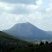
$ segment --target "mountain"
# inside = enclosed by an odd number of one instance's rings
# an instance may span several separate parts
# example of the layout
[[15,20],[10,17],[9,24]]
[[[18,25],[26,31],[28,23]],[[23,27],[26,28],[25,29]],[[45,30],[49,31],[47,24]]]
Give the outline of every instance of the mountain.
[[40,29],[28,22],[26,23],[22,23],[16,24],[10,29],[5,31],[5,32],[14,36],[20,39],[27,40],[33,40],[31,41],[36,40],[48,40],[52,39],[52,36],[45,31],[44,31]]
[[52,35],[52,31],[47,31],[48,34]]

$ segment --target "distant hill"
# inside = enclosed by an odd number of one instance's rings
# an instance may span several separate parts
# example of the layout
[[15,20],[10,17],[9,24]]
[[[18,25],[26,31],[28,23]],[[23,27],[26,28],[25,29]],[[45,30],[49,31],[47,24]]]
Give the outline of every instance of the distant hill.
[[[22,52],[26,50],[26,48],[31,47],[29,46],[33,46],[33,44],[29,42],[21,40],[18,39],[8,34],[1,31],[0,32],[0,52],[21,52],[22,50]],[[27,52],[29,50],[30,52],[30,49],[27,49]]]
[[16,38],[4,32],[0,31],[0,40],[14,40]]
[[22,23],[16,24],[10,29],[5,31],[5,32],[14,36],[20,39],[33,41],[34,40],[52,40],[52,35],[48,34],[47,32],[40,29],[28,22],[26,23]]
[[28,41],[24,41],[15,37],[4,32],[0,31],[0,42],[3,41],[9,42],[7,41],[11,42],[12,41],[18,43],[20,43],[18,42],[24,43]]
[[1,31],[0,32],[0,43],[3,42],[7,42],[7,45],[9,42],[9,45],[11,41],[12,44],[15,43],[19,45],[21,44],[24,45],[30,43],[26,41],[24,41],[13,36],[8,34]]

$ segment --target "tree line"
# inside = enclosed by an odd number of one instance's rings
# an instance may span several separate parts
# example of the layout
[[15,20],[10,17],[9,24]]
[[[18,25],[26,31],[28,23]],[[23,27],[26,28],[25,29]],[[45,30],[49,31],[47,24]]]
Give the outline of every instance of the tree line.
[[10,41],[0,41],[0,52],[52,52],[52,42],[49,43],[47,40],[45,43],[41,41],[40,44],[37,44],[33,43],[35,44],[26,42],[18,41],[20,42]]

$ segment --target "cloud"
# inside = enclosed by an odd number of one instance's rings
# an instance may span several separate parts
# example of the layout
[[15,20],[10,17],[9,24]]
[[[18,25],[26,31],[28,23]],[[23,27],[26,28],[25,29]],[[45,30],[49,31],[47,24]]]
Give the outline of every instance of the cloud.
[[40,6],[41,2],[41,0],[37,0],[39,1],[36,1],[36,6],[35,4],[31,4],[19,3],[10,3],[10,4],[6,2],[0,2],[0,9],[1,9],[6,12],[16,14],[27,14],[32,13]]
[[[20,23],[18,22],[22,23],[20,22],[26,22],[27,21],[33,24],[41,29],[46,30],[51,30],[52,26],[51,28],[52,24],[51,26],[52,22],[51,24],[52,20],[52,0],[0,0],[0,23],[1,21],[0,26],[3,28],[0,28],[1,29],[6,29],[6,27],[12,27],[10,26],[15,24],[16,23]],[[7,20],[8,22],[9,23],[6,22]]]
[[13,4],[9,4],[4,2],[0,2],[0,13],[7,12],[11,12],[9,11],[13,10],[14,6]]
[[36,2],[36,0],[0,0],[0,1],[10,3],[19,3],[30,4],[35,4]]
[[[3,27],[1,29],[4,29],[11,26],[12,24],[15,24],[16,22],[24,22],[24,21],[30,21],[31,20],[32,23],[33,18],[35,20],[39,19],[40,17],[38,17],[39,16],[39,11],[37,11],[40,6],[42,4],[41,2],[43,1],[39,0],[38,2],[36,2],[37,3],[35,6],[34,4],[18,3],[17,4],[16,3],[11,3],[10,4],[6,2],[0,2],[0,9],[2,9],[2,11],[1,10],[0,21],[1,23],[0,24],[2,24],[1,26]],[[3,19],[5,20],[3,21]],[[6,23],[8,21],[8,23]],[[40,3],[39,2],[40,2]],[[37,15],[38,15],[38,16]],[[1,18],[2,17],[2,18]],[[32,20],[31,19],[32,19]]]
[[9,3],[9,6],[7,3],[1,2],[0,3],[0,8],[4,9],[5,10],[10,10],[12,8]]
[[[0,0],[0,9],[1,9],[6,12],[16,14],[26,14],[33,13],[34,10],[38,8],[41,3],[41,0],[27,0],[29,1],[25,0]],[[11,4],[11,2],[12,2],[12,3]],[[16,2],[17,2],[17,3],[16,4]],[[37,4],[34,4],[35,3]]]
[[18,14],[26,14],[33,13],[36,8],[37,10],[38,6],[34,5],[30,5],[22,4],[16,4],[14,8],[11,12],[11,13]]
[[2,12],[4,13],[0,14],[0,30],[5,30],[11,28],[14,24],[18,23],[22,23],[27,22],[24,15],[18,14],[11,14],[6,12]]
[[11,4],[4,2],[0,2],[0,7],[1,11],[4,11],[9,13],[18,14],[25,14],[32,13],[32,11],[34,11],[38,6],[39,5],[29,4],[25,4],[21,3],[23,4],[19,3],[17,4],[13,4],[9,3]]

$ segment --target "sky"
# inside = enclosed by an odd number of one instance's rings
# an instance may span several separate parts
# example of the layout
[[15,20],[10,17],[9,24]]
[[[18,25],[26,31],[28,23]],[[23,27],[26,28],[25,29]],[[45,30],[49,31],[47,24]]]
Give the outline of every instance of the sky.
[[0,30],[5,30],[10,28],[16,24],[17,23],[22,23],[29,22],[33,24],[35,26],[43,30],[48,31],[52,31],[52,0],[0,0]]

